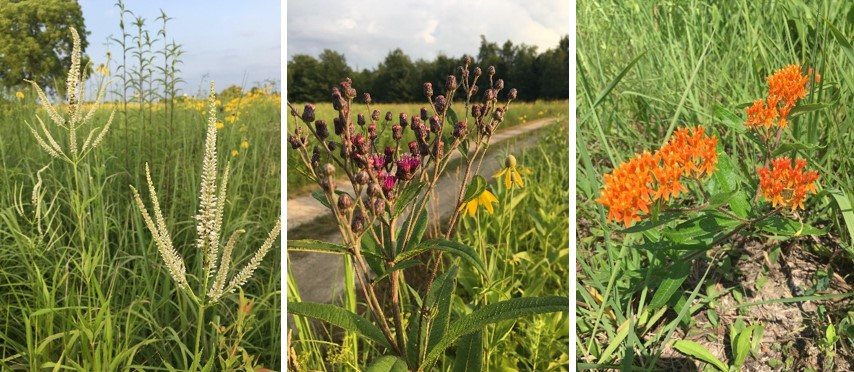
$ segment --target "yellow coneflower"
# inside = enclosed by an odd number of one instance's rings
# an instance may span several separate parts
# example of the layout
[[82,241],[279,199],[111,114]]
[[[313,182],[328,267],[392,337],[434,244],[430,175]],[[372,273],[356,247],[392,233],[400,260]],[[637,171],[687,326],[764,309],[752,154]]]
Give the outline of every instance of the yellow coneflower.
[[231,156],[234,157],[238,156],[239,155],[239,151],[235,149],[234,148],[231,152]]
[[25,99],[23,98],[25,97],[23,92],[19,91],[17,91],[15,95],[19,100]]
[[249,144],[248,140],[243,140],[240,145],[240,147],[244,149],[248,149],[249,148]]
[[479,206],[484,206],[489,214],[491,214],[494,212],[493,203],[498,203],[497,198],[488,190],[484,189],[484,190],[479,196],[468,202],[462,205],[458,210],[465,210],[470,217],[474,216]]
[[216,129],[222,129],[224,126],[223,122],[221,121],[217,121],[216,124]]
[[493,176],[493,178],[498,178],[504,175],[504,183],[505,187],[509,189],[513,184],[521,188],[523,187],[523,181],[521,175],[520,170],[516,168],[517,161],[513,155],[508,155],[505,161],[505,167]]

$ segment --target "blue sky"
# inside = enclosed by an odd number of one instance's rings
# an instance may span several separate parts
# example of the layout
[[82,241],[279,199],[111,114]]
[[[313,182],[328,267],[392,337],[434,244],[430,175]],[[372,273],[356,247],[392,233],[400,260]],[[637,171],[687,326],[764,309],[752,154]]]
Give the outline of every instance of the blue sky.
[[413,59],[433,60],[439,53],[454,57],[477,53],[480,43],[480,35],[484,35],[488,41],[501,45],[508,39],[517,44],[536,45],[538,53],[556,47],[561,37],[569,33],[570,2],[566,0],[527,1],[523,0],[460,0],[400,1],[378,0],[344,1],[332,0],[287,0],[287,56],[289,60],[296,54],[306,54],[316,57],[326,48],[344,53],[350,67],[374,69],[394,48],[400,48]]
[[[215,1],[189,0],[174,1],[158,0],[125,0],[125,8],[145,19],[145,27],[154,37],[162,25],[157,19],[162,8],[171,19],[167,24],[167,38],[184,46],[182,77],[186,82],[181,88],[183,92],[193,95],[201,90],[206,91],[210,80],[214,79],[218,91],[230,85],[252,87],[257,82],[273,79],[281,84],[281,3],[277,0]],[[87,29],[89,45],[85,52],[96,65],[105,61],[107,49],[112,53],[111,70],[121,63],[121,47],[117,44],[108,42],[110,36],[120,38],[119,11],[113,0],[80,0]],[[126,30],[134,36],[137,32],[131,18],[125,17]]]

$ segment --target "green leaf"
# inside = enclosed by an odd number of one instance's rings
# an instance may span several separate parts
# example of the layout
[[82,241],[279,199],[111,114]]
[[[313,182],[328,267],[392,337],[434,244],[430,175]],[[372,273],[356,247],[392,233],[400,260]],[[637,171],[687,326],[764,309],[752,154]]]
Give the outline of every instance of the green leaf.
[[713,366],[723,372],[728,372],[728,369],[726,365],[705,348],[695,342],[687,340],[679,340],[673,343],[673,347],[680,352],[686,355],[697,359]]
[[456,350],[456,358],[453,367],[453,372],[479,371],[483,370],[482,360],[483,358],[483,331],[478,331],[462,337]]
[[432,322],[427,349],[428,353],[437,344],[441,341],[450,324],[451,309],[450,305],[452,296],[456,283],[456,278],[458,271],[458,265],[453,265],[450,269],[438,277],[434,283],[434,288],[429,295],[426,303],[431,307],[439,307],[436,316]]
[[292,251],[304,251],[321,253],[342,254],[348,254],[349,250],[345,246],[311,239],[306,239],[302,240],[287,240],[287,248]]
[[[331,207],[327,200],[326,195],[323,190],[316,190],[311,193],[312,197],[318,201],[327,208],[331,209]],[[346,192],[339,190],[335,190],[335,194],[338,195],[346,193]]]
[[608,95],[624,77],[639,60],[647,53],[645,51],[641,53],[625,67],[621,70],[619,74],[603,89],[593,103],[592,108],[597,107]]
[[287,307],[289,314],[308,317],[320,320],[348,331],[357,333],[373,341],[386,348],[391,348],[380,328],[375,325],[368,320],[343,308],[329,304],[306,302],[288,302]]
[[459,121],[458,117],[456,113],[453,109],[449,107],[447,111],[447,115],[450,120],[450,123],[446,123],[446,124],[450,124],[452,126],[455,124]]
[[850,198],[848,193],[839,189],[829,190],[830,195],[833,197],[845,223],[849,236],[850,244],[854,247],[854,209],[851,204]]
[[756,224],[756,227],[763,231],[784,237],[790,237],[810,235],[823,235],[827,233],[830,227],[823,229],[818,229],[808,224],[790,219],[785,219],[778,216],[774,216],[766,219]]
[[365,370],[365,372],[408,372],[409,370],[405,362],[396,356],[388,356],[383,356],[376,360],[369,366]]
[[750,341],[753,331],[757,327],[754,325],[742,330],[736,338],[735,343],[732,347],[735,354],[734,359],[733,366],[740,368],[742,367],[750,351],[751,342]]
[[782,143],[779,147],[772,152],[772,156],[776,157],[782,154],[795,151],[811,151],[817,149],[823,148],[823,146],[819,146],[814,144],[794,143]]
[[614,352],[620,346],[632,327],[630,325],[630,319],[626,319],[617,329],[617,333],[614,338],[609,341],[609,344],[606,348],[601,354],[597,364],[602,364],[610,360]]
[[401,214],[405,208],[411,205],[414,199],[418,196],[421,189],[425,184],[422,182],[412,182],[403,190],[398,198],[398,200],[395,204],[393,217],[395,218]]
[[650,310],[658,309],[668,303],[673,296],[679,289],[690,273],[690,263],[684,261],[680,261],[675,263],[665,279],[661,283],[655,293],[649,305]]
[[710,197],[709,204],[705,209],[707,210],[711,210],[727,204],[737,193],[737,191],[730,191],[728,192],[724,192],[718,193]]
[[[384,261],[382,258],[383,252],[378,242],[374,238],[373,234],[369,231],[363,234],[361,241],[361,252],[366,258],[368,264],[375,274],[382,275],[385,271]],[[379,235],[380,233],[380,226],[372,226],[371,228]]]
[[740,133],[744,133],[746,131],[746,127],[744,125],[744,119],[735,114],[721,106],[716,104],[713,108],[713,113],[715,118],[720,122],[726,126]]
[[425,207],[418,216],[417,220],[414,221],[415,225],[413,228],[409,241],[404,242],[406,231],[409,225],[413,223],[413,216],[409,216],[403,225],[398,234],[397,240],[398,244],[398,251],[402,252],[407,250],[413,246],[419,244],[422,240],[423,236],[426,231],[428,225],[427,210]]
[[396,263],[407,260],[427,251],[434,250],[439,250],[453,254],[461,258],[480,272],[485,275],[486,271],[485,266],[481,260],[480,255],[472,248],[461,243],[443,239],[433,239],[423,242],[414,248],[398,254],[393,261]]
[[841,32],[829,21],[825,18],[825,22],[828,27],[845,54],[848,58],[850,63],[854,64],[854,47],[850,44],[848,40],[849,38]]
[[472,178],[471,182],[467,188],[462,202],[466,203],[474,199],[480,195],[486,188],[487,184],[485,178],[479,175],[477,175]]
[[422,365],[429,366],[441,356],[443,352],[459,338],[467,334],[483,329],[486,325],[512,319],[547,313],[569,311],[569,301],[568,297],[552,296],[547,297],[536,297],[516,298],[484,306],[461,318],[452,323],[442,340],[429,352]]
[[817,103],[813,103],[809,104],[804,104],[798,105],[791,110],[790,115],[792,118],[809,113],[810,112],[824,109],[830,106],[829,104]]
[[396,264],[388,270],[381,275],[377,276],[372,282],[377,283],[383,280],[393,272],[401,270],[405,270],[405,269],[424,264],[420,261],[416,260],[407,260],[400,263]]

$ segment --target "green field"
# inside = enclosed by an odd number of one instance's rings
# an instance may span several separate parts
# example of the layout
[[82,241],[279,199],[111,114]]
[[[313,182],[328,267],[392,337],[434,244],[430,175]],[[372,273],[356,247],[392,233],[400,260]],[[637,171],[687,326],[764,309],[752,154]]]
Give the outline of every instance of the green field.
[[[243,286],[247,301],[239,312],[240,294],[227,295],[215,306],[207,306],[201,319],[198,304],[180,290],[172,279],[128,187],[137,187],[149,211],[152,207],[144,169],[148,163],[168,230],[177,253],[186,263],[189,284],[197,294],[204,290],[198,275],[203,256],[197,247],[196,224],[207,118],[206,99],[185,98],[175,101],[174,111],[161,103],[131,103],[125,112],[121,103],[106,103],[96,110],[90,123],[77,128],[77,150],[81,149],[90,130],[96,127],[99,134],[114,108],[116,116],[101,143],[85,156],[72,155],[70,132],[52,123],[46,110],[37,103],[36,90],[30,86],[0,105],[0,190],[0,282],[0,370],[159,370],[168,365],[180,370],[191,370],[194,358],[203,363],[210,359],[218,366],[234,350],[246,350],[246,361],[276,368],[280,365],[281,292],[278,239],[249,282]],[[281,192],[280,161],[280,99],[279,94],[260,87],[217,103],[217,120],[223,123],[217,142],[220,180],[227,162],[231,164],[222,220],[222,234],[229,237],[234,230],[245,230],[233,250],[230,277],[243,267],[260,247],[280,215]],[[28,126],[32,126],[45,139],[38,118],[44,121],[52,139],[71,157],[69,163],[51,156],[41,148]],[[63,105],[59,114],[67,118],[68,105]]]
[[[697,369],[808,370],[850,369],[854,351],[854,314],[851,310],[854,217],[850,212],[852,182],[850,102],[854,96],[854,54],[850,45],[852,5],[845,2],[711,2],[671,3],[598,1],[580,2],[577,11],[577,79],[578,115],[576,176],[578,243],[577,319],[576,360],[585,368],[693,370]],[[717,162],[715,174],[693,183],[678,197],[631,225],[607,221],[609,210],[599,204],[604,176],[644,151],[655,152],[678,129],[699,125],[717,139]],[[769,92],[768,77],[788,65],[799,65],[808,82],[805,95],[792,111],[787,127],[767,141],[747,125],[746,109]],[[759,193],[760,168],[781,155],[806,160],[807,169],[818,171],[817,194],[808,194],[803,209],[775,211]],[[820,81],[809,75],[810,68],[821,75]]]

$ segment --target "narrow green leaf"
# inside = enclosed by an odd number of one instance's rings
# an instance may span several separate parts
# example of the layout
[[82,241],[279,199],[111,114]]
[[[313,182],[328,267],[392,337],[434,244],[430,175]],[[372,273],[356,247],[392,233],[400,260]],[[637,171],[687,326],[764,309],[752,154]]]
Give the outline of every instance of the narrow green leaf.
[[413,223],[413,216],[409,216],[403,225],[398,234],[397,240],[398,244],[398,252],[402,252],[407,250],[413,246],[419,244],[422,240],[423,236],[426,231],[428,225],[427,210],[425,207],[414,221],[415,225],[413,228],[412,233],[409,240],[405,242],[405,235],[409,225]]
[[823,146],[819,146],[814,144],[794,143],[782,143],[779,147],[772,152],[772,156],[776,157],[782,154],[795,151],[811,151],[817,149],[823,148]]
[[466,203],[474,199],[480,195],[486,188],[487,184],[485,178],[479,175],[477,175],[472,178],[471,182],[467,188],[462,202]]
[[456,349],[456,358],[453,367],[453,372],[479,371],[483,370],[482,360],[483,358],[483,331],[476,331],[461,338],[459,344]]
[[512,319],[547,313],[565,311],[569,311],[569,301],[568,297],[552,296],[546,297],[536,297],[518,298],[487,305],[457,320],[451,324],[446,334],[433,350],[429,351],[422,365],[429,366],[440,357],[442,353],[460,337],[479,330],[489,324]]
[[728,367],[705,348],[695,342],[687,340],[679,340],[673,343],[673,347],[678,351],[688,356],[690,356],[713,366],[723,372],[728,372]]
[[753,331],[756,327],[755,325],[747,328],[741,331],[735,340],[735,345],[732,345],[735,356],[733,364],[735,367],[740,368],[742,367],[750,351],[750,341]]
[[349,250],[345,246],[311,239],[306,239],[302,240],[287,240],[287,248],[292,251],[305,251],[321,253],[342,254],[348,254]]
[[[453,125],[459,121],[458,117],[456,113],[453,109],[449,107],[447,111],[447,115],[450,120],[450,122],[445,123],[448,124]],[[449,141],[445,141],[446,143]]]
[[432,239],[421,243],[418,246],[401,253],[397,255],[394,260],[395,264],[412,258],[427,251],[434,250],[439,250],[453,254],[461,258],[483,274],[487,273],[485,267],[478,253],[472,248],[461,243],[443,239]]
[[387,277],[393,272],[407,269],[408,268],[424,264],[422,261],[416,260],[407,260],[397,264],[382,274],[376,277],[372,282],[377,283],[383,280]]
[[380,329],[368,320],[343,308],[329,304],[306,302],[288,302],[287,307],[289,314],[308,317],[320,320],[348,331],[357,333],[373,341],[386,348],[390,348],[390,345]]
[[650,310],[658,309],[668,303],[673,296],[679,289],[687,277],[690,272],[690,263],[683,261],[679,261],[673,265],[673,269],[668,272],[668,277],[665,278],[658,287],[649,305]]
[[641,53],[626,66],[620,72],[599,94],[592,104],[592,108],[597,107],[610,93],[631,69],[646,53],[646,51]]
[[735,114],[721,106],[716,104],[713,108],[713,112],[715,119],[726,126],[740,133],[744,133],[746,131],[746,127],[744,125],[744,119]]
[[792,118],[809,113],[815,111],[824,109],[830,106],[829,104],[819,103],[812,103],[808,104],[802,104],[798,105],[791,110],[790,115]]
[[836,189],[828,191],[833,197],[845,223],[848,232],[850,244],[854,247],[854,209],[851,204],[850,198],[848,193],[841,190]]
[[626,319],[618,328],[617,333],[614,338],[609,341],[609,344],[606,348],[602,353],[597,363],[600,364],[610,361],[614,352],[622,343],[628,334],[630,329],[630,319]]
[[438,277],[434,283],[434,288],[428,296],[427,303],[430,307],[437,307],[438,309],[436,316],[432,321],[427,348],[428,353],[432,348],[441,341],[450,324],[451,307],[450,307],[452,295],[456,284],[456,278],[458,271],[458,265],[453,265],[450,269]]
[[406,207],[411,206],[414,199],[418,196],[421,189],[425,184],[422,182],[412,182],[403,190],[398,198],[398,200],[395,204],[394,213],[394,218],[400,215]]

